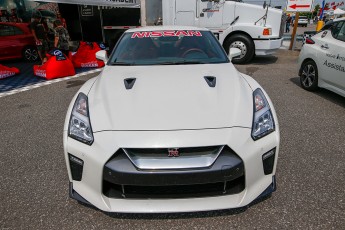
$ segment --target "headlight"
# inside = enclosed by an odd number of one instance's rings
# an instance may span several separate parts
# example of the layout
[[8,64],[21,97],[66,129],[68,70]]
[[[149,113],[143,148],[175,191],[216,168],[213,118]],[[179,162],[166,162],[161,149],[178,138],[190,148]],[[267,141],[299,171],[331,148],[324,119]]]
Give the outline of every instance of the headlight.
[[90,123],[88,105],[88,99],[86,95],[80,92],[73,107],[69,123],[69,128],[68,135],[72,138],[82,142],[86,144],[90,145],[92,144],[94,140],[92,132],[91,124]]
[[275,130],[275,126],[273,116],[271,112],[270,107],[267,100],[262,91],[258,87],[253,93],[254,114],[253,115],[252,136],[253,140],[257,140],[267,135]]

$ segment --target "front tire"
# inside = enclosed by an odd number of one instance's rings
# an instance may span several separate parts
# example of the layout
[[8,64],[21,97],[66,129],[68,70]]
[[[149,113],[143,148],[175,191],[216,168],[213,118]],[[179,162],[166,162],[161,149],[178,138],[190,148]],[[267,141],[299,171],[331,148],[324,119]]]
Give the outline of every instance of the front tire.
[[23,59],[26,61],[33,62],[38,60],[39,58],[38,52],[36,48],[32,46],[28,46],[24,48],[22,52]]
[[240,57],[234,58],[232,59],[232,63],[237,64],[244,64],[249,62],[254,57],[255,51],[255,47],[254,43],[251,38],[245,35],[241,34],[235,34],[226,39],[224,43],[224,48],[228,55],[229,53],[230,48],[237,48],[241,50],[241,54]]
[[301,67],[300,83],[301,83],[302,88],[309,91],[313,91],[317,90],[318,86],[318,70],[315,62],[311,60],[304,62]]

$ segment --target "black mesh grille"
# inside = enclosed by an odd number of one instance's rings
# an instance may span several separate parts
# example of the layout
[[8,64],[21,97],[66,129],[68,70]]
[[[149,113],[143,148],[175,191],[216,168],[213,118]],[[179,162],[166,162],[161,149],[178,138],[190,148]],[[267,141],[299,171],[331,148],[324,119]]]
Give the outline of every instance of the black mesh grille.
[[146,198],[150,199],[157,198],[178,198],[199,197],[203,197],[225,195],[235,194],[240,193],[245,188],[245,182],[244,175],[232,181],[228,181],[224,182],[203,184],[186,185],[164,186],[145,186],[123,185],[113,184],[103,180],[103,192],[107,197],[114,198]]

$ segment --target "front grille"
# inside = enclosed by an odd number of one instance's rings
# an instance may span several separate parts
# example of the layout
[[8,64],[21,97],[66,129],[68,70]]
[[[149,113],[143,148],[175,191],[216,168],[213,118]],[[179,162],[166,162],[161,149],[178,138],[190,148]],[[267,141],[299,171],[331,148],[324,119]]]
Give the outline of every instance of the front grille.
[[236,194],[244,190],[245,184],[245,179],[244,175],[234,180],[216,183],[200,184],[185,185],[163,186],[145,186],[125,185],[113,184],[107,181],[103,181],[103,194],[110,198],[145,198],[149,199],[170,198],[184,198],[205,197]]
[[156,169],[176,169],[197,168],[201,168],[210,167],[215,161],[222,150],[224,146],[209,146],[205,147],[199,147],[177,148],[127,148],[123,149],[127,156],[136,167],[143,170]]
[[[158,157],[167,157],[168,155],[168,148],[132,148],[130,149],[123,149],[130,155],[132,155],[142,157],[153,157],[157,158]],[[209,146],[205,147],[197,147],[181,148],[177,148],[181,157],[194,156],[200,156],[207,155],[213,153],[219,152],[222,147],[223,146]]]
[[[179,198],[216,196],[234,194],[240,193],[245,187],[245,172],[243,160],[227,145],[223,146],[179,148],[180,157],[168,157],[167,149],[119,149],[108,162],[104,165],[103,174],[103,186],[102,190],[104,195],[111,198],[141,198],[146,199],[163,198]],[[152,169],[144,169],[136,166],[145,164]],[[202,165],[209,165],[209,167],[199,167]]]

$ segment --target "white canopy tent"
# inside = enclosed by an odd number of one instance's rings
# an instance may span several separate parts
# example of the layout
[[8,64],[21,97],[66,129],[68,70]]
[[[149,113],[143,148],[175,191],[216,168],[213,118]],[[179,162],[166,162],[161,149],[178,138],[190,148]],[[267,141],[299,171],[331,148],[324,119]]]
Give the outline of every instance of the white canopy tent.
[[345,14],[345,11],[341,9],[338,8],[334,10],[334,15],[341,15]]

